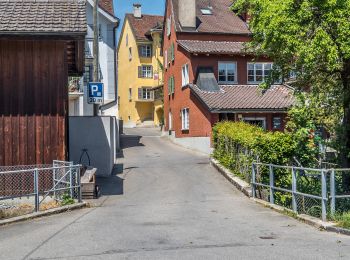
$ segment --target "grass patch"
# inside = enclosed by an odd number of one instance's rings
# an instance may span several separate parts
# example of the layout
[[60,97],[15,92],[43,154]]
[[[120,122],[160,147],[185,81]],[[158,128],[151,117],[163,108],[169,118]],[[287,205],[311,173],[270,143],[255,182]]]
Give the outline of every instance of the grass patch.
[[333,219],[331,220],[337,222],[337,226],[343,228],[350,229],[350,212],[347,212],[342,214],[338,214],[334,215],[331,219]]

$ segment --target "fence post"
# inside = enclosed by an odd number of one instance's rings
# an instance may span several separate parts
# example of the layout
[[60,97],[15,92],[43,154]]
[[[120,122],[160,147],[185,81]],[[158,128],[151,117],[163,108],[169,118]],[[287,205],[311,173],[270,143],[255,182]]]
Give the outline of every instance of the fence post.
[[255,166],[254,161],[252,164],[252,197],[255,198],[256,196],[255,185],[256,181]]
[[322,191],[322,220],[325,221],[326,221],[327,217],[327,208],[326,210],[327,204],[327,180],[326,173],[323,169],[321,172]]
[[296,197],[297,187],[297,183],[296,172],[294,167],[292,167],[292,207],[293,211],[297,213],[297,202]]
[[78,201],[79,203],[82,202],[82,194],[81,183],[80,168],[81,170],[80,166],[81,168],[80,164],[77,169],[77,180],[78,184],[77,182],[78,186],[77,184],[78,188]]
[[34,171],[34,185],[35,201],[35,212],[38,212],[40,208],[39,201],[39,177],[38,168],[35,168]]
[[274,174],[273,167],[270,163],[269,168],[270,177],[269,175],[270,187],[270,203],[273,204],[274,204]]
[[[56,170],[57,169],[53,168],[53,187],[54,189],[53,194],[55,201],[56,199]],[[55,165],[52,166],[55,167]]]
[[69,171],[69,186],[70,184],[69,188],[70,192],[70,197],[73,198],[73,179],[72,170],[73,170],[72,166],[70,166]]
[[332,216],[333,215],[335,214],[335,209],[336,199],[335,195],[336,197],[335,184],[335,171],[336,170],[332,169],[330,177],[330,189],[331,203],[330,208]]

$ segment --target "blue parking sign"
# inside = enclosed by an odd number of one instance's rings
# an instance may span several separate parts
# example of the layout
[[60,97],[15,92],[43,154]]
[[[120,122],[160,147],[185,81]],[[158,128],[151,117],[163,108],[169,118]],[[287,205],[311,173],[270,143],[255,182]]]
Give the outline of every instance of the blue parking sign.
[[104,87],[103,83],[97,82],[91,82],[89,83],[88,84],[88,103],[91,104],[103,104],[103,91]]

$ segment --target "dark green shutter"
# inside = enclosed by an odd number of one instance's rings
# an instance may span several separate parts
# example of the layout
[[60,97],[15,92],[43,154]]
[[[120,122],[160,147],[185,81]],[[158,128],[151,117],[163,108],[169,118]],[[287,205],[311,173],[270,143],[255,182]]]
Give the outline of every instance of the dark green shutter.
[[138,78],[142,78],[142,66],[138,66]]

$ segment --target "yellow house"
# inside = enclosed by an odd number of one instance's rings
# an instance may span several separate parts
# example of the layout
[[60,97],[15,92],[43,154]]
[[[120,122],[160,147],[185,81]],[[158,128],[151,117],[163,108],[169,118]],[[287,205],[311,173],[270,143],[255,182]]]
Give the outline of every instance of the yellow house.
[[119,116],[124,122],[124,126],[129,127],[134,127],[138,125],[159,125],[163,123],[163,97],[162,93],[163,87],[163,59],[161,56],[161,52],[163,24],[163,16],[145,15],[141,13],[141,5],[134,4],[134,14],[126,14],[118,46],[118,86],[119,108]]

